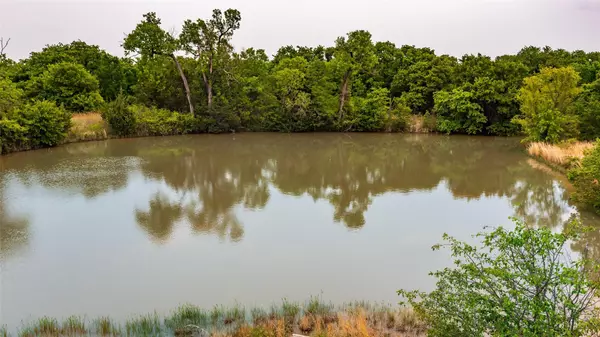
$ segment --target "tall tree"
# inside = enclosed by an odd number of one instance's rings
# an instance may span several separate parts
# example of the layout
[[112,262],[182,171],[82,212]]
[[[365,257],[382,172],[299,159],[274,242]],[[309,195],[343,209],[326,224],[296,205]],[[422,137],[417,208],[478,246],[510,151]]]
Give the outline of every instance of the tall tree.
[[225,54],[229,54],[233,51],[230,41],[235,31],[240,28],[241,15],[239,11],[234,9],[228,9],[223,13],[220,9],[215,9],[211,19],[207,21],[198,18],[195,22],[190,20],[185,21],[179,38],[182,48],[202,63],[202,74],[207,96],[207,107],[211,110],[213,103],[213,89],[216,60]]
[[525,79],[518,96],[521,107],[522,115],[515,117],[514,121],[522,126],[530,141],[543,141],[553,143],[576,136],[578,129],[574,100],[582,90],[578,85],[581,76],[571,67],[563,68],[542,68],[539,74]]
[[337,69],[341,74],[340,96],[339,100],[338,119],[338,123],[341,123],[344,118],[344,113],[346,105],[349,100],[352,77],[360,71],[371,71],[378,62],[374,46],[371,39],[371,34],[367,31],[359,30],[348,33],[347,38],[339,37],[336,41],[336,49],[333,62],[337,65]]
[[189,85],[187,79],[175,54],[178,49],[178,40],[160,27],[161,21],[157,16],[155,12],[150,12],[144,15],[144,20],[138,24],[134,30],[126,37],[123,46],[127,53],[135,52],[146,58],[152,58],[156,56],[166,56],[171,58],[176,65],[185,89],[187,99],[190,113],[194,115],[194,108],[191,97]]

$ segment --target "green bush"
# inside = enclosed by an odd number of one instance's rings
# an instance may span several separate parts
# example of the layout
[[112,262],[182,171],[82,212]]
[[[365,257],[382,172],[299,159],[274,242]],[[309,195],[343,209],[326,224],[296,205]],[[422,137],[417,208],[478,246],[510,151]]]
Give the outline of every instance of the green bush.
[[131,105],[128,109],[132,112],[135,117],[136,122],[135,127],[135,134],[139,136],[154,136],[177,135],[187,134],[197,130],[197,119],[191,114],[184,114],[163,109],[151,108],[140,105]]
[[7,79],[0,78],[0,116],[6,116],[12,112],[16,108],[22,105],[23,99],[24,94],[22,90],[17,87],[16,84]]
[[568,175],[569,180],[573,183],[576,190],[572,197],[575,201],[590,207],[600,214],[600,141],[597,141],[593,149],[587,152],[581,163],[580,167],[569,170]]
[[0,121],[0,154],[16,151],[26,146],[27,137],[26,139],[27,128],[22,126],[14,120],[3,118]]
[[113,133],[119,136],[126,136],[134,134],[136,127],[136,120],[134,112],[130,109],[125,95],[119,94],[115,100],[105,105],[101,112],[103,118],[109,125]]
[[395,98],[392,108],[389,112],[389,114],[386,119],[386,131],[391,132],[401,132],[406,131],[409,129],[411,122],[411,110],[400,98]]
[[27,129],[27,142],[29,148],[34,148],[55,146],[61,143],[65,137],[71,125],[71,115],[63,108],[57,106],[54,102],[48,101],[35,101],[14,111],[14,117],[17,123]]
[[437,129],[442,132],[447,133],[462,133],[473,134],[480,133],[487,122],[487,117],[483,114],[483,110],[479,104],[473,102],[473,93],[459,89],[455,89],[450,92],[444,91],[437,92],[434,96],[435,105],[434,109],[438,118],[437,121]]
[[579,117],[580,133],[580,139],[585,140],[594,140],[600,137],[600,78],[594,82],[585,86],[583,91],[576,103],[577,112]]
[[433,246],[436,250],[443,246],[449,248],[456,266],[431,273],[437,280],[436,288],[430,293],[401,290],[397,292],[406,298],[421,318],[429,325],[428,336],[583,336],[588,335],[590,326],[598,324],[600,309],[594,306],[600,285],[593,276],[598,266],[593,262],[585,259],[575,260],[569,253],[569,242],[578,238],[581,229],[578,221],[574,220],[567,225],[563,233],[557,233],[547,228],[531,228],[516,220],[515,230],[507,230],[501,227],[475,236],[481,241],[473,246],[444,234],[445,244]]
[[51,65],[43,74],[38,77],[34,78],[29,86],[30,94],[46,100],[52,100],[65,107],[68,111],[75,112],[88,112],[97,110],[104,102],[100,93],[98,80],[81,65],[73,63],[64,62]]
[[380,131],[384,129],[388,116],[390,104],[389,90],[384,88],[377,88],[379,89],[374,89],[367,93],[366,98],[353,97],[352,100],[354,107],[358,116],[353,116],[353,125],[352,130],[357,131],[365,131],[369,132],[376,131]]

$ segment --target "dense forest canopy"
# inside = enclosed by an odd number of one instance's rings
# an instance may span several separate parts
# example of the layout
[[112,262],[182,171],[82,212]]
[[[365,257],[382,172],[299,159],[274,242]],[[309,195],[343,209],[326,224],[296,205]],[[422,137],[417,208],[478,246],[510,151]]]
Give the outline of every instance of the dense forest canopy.
[[[111,111],[105,115],[115,134],[140,133],[134,124],[143,120],[168,118],[173,125],[157,134],[197,132],[262,131],[302,132],[316,131],[403,131],[420,124],[429,131],[492,135],[513,135],[525,132],[532,140],[557,141],[573,138],[594,139],[600,136],[600,53],[527,46],[514,55],[504,55],[493,58],[481,54],[456,57],[436,54],[434,49],[374,41],[369,31],[357,30],[340,37],[327,46],[282,46],[272,58],[260,49],[234,50],[230,40],[242,25],[242,14],[235,9],[221,10],[215,9],[210,17],[186,19],[175,34],[164,29],[157,13],[145,13],[133,31],[128,32],[122,44],[127,57],[121,58],[109,54],[99,47],[78,41],[67,44],[50,45],[18,62],[8,59],[3,51],[0,57],[0,125],[5,151],[25,146],[29,138],[21,117],[24,107],[50,101],[68,112]],[[554,102],[558,90],[570,93],[565,101]],[[2,49],[11,48],[7,40],[3,40]],[[143,134],[154,134],[145,125]],[[110,107],[118,97],[121,102]]]

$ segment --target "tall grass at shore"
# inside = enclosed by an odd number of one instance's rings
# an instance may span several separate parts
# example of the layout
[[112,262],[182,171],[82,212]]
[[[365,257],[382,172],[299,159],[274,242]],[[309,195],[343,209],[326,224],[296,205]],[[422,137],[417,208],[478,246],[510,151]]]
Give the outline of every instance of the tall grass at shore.
[[89,112],[91,113],[81,113],[73,114],[71,120],[71,127],[65,139],[65,143],[109,139],[108,130],[108,126],[99,113]]
[[[318,297],[314,297],[303,304],[286,300],[268,309],[262,308],[247,309],[238,305],[231,307],[216,306],[211,311],[189,304],[182,305],[164,318],[155,313],[133,317],[123,323],[119,323],[107,317],[102,317],[90,321],[74,315],[61,322],[54,318],[44,317],[34,322],[24,325],[15,336],[21,337],[40,336],[206,336],[237,337],[288,337],[295,333],[310,336],[328,337],[367,336],[411,337],[424,336],[426,328],[411,309],[364,302],[358,302],[337,306],[323,301]],[[8,331],[0,329],[0,337],[9,336]]]
[[541,142],[532,142],[527,147],[527,151],[531,156],[539,158],[550,164],[555,165],[561,168],[567,169],[578,166],[580,161],[584,156],[585,152],[593,147],[595,143],[589,142],[578,142],[558,144],[552,144]]

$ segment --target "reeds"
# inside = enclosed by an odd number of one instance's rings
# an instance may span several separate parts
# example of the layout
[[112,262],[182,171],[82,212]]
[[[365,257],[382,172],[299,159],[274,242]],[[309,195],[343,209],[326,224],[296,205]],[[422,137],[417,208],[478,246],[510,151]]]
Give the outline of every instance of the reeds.
[[[363,302],[357,302],[337,307],[330,303],[325,302],[319,297],[312,297],[303,304],[283,299],[281,304],[271,306],[270,311],[260,308],[246,309],[238,304],[232,307],[217,306],[208,311],[190,304],[182,305],[163,318],[156,313],[134,317],[121,324],[115,322],[108,317],[101,317],[89,322],[84,318],[76,316],[70,317],[60,323],[54,318],[44,317],[22,328],[16,336],[22,337],[43,336],[200,336],[245,337],[265,336],[270,337],[288,337],[294,334],[324,337],[345,337],[349,336],[366,337],[380,337],[424,336],[427,329],[411,309],[394,307]],[[0,337],[9,337],[7,328],[0,328]]]
[[574,166],[577,166],[587,150],[592,149],[595,143],[587,142],[578,142],[559,144],[552,144],[540,142],[529,143],[527,147],[527,152],[532,156],[540,158],[549,163],[564,168],[570,168]]
[[99,113],[80,113],[78,114],[73,114],[71,120],[72,124],[65,141],[65,143],[109,139],[107,125]]

